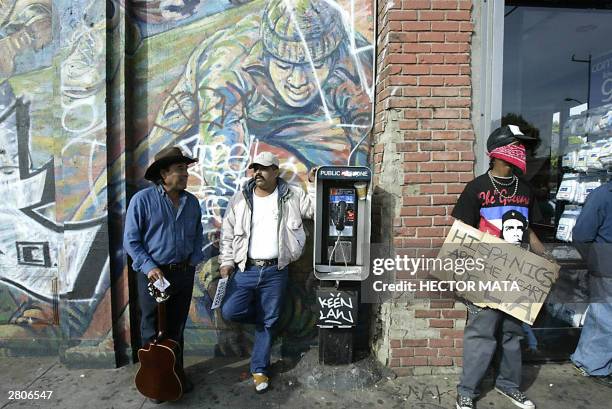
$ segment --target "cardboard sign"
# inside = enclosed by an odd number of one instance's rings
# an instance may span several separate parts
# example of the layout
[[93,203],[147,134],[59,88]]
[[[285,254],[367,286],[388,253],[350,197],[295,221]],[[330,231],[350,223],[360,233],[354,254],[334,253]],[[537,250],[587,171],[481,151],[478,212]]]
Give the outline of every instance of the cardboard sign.
[[317,324],[320,328],[333,328],[331,327],[346,328],[356,326],[357,322],[357,296],[355,291],[339,291],[317,290],[317,300],[319,308],[319,318]]
[[[457,220],[453,225],[438,255],[438,259],[442,260],[430,274],[442,281],[462,281],[461,286],[455,286],[465,291],[456,290],[455,293],[478,306],[493,308],[503,311],[516,318],[531,325],[535,320],[553,284],[557,280],[560,267],[555,263],[501,239],[480,231]],[[470,269],[462,268],[459,275],[457,265],[470,265]],[[471,263],[457,263],[459,259],[472,260]],[[453,265],[451,269],[438,268],[445,265]],[[466,289],[466,284],[470,284],[470,289]]]

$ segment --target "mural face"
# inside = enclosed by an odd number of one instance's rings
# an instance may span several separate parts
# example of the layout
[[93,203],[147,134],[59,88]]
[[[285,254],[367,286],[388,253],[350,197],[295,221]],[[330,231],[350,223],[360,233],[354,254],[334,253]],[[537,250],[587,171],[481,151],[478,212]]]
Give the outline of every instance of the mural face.
[[121,6],[128,9],[132,15],[145,22],[151,24],[157,24],[172,21],[182,20],[193,15],[201,5],[202,0],[121,0]]
[[[373,28],[372,5],[368,0],[172,0],[130,1],[0,0],[0,143],[0,306],[0,338],[17,340],[25,338],[83,340],[103,351],[130,344],[127,260],[121,246],[121,229],[129,192],[145,186],[143,173],[154,154],[166,146],[177,145],[200,161],[189,169],[189,190],[201,200],[208,258],[200,267],[186,337],[187,349],[215,350],[232,354],[245,349],[234,345],[250,338],[237,327],[222,322],[210,312],[210,295],[217,277],[218,232],[228,201],[250,175],[247,170],[250,159],[263,149],[275,152],[281,160],[281,177],[304,188],[309,167],[327,164],[367,164],[368,144],[366,139],[372,120],[373,92]],[[294,264],[283,324],[284,333],[303,340],[315,335],[314,320],[309,259]]]
[[268,64],[269,75],[276,91],[287,105],[297,108],[305,106],[318,96],[318,89],[317,84],[326,82],[330,70],[328,65],[323,63],[314,66],[314,70],[310,65],[302,64],[298,65],[284,62],[273,57],[271,57]]

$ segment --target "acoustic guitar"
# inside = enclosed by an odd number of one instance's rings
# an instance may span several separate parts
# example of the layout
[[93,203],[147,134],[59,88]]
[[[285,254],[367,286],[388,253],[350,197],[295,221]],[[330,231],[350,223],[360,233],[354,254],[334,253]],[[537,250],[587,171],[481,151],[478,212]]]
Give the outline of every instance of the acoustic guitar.
[[135,378],[136,387],[141,394],[149,398],[162,401],[174,401],[182,398],[185,382],[185,375],[178,358],[181,352],[179,343],[167,337],[166,332],[166,317],[165,302],[169,298],[165,293],[161,292],[151,284],[149,284],[149,291],[157,301],[158,325],[158,333],[156,338],[138,351],[140,366]]

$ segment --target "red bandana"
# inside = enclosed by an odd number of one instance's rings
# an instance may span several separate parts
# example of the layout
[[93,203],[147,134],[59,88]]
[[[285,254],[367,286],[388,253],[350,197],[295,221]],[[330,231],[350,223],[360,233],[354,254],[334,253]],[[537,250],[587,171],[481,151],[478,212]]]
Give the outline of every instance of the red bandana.
[[522,145],[506,145],[501,147],[496,148],[487,155],[492,158],[498,158],[518,167],[525,175],[526,171],[526,148]]

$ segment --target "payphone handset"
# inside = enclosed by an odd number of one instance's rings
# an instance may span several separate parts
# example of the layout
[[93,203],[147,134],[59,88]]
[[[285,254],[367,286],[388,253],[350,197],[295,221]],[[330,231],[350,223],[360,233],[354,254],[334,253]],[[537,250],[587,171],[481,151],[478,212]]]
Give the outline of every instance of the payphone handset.
[[[343,279],[360,280],[363,274],[364,254],[364,243],[369,243],[369,236],[370,228],[369,224],[370,200],[371,195],[367,195],[367,191],[371,178],[371,171],[366,167],[332,166],[325,166],[318,169],[316,183],[317,195],[315,222],[315,276],[319,272],[328,274],[330,280],[333,274],[336,278],[342,274]],[[366,255],[369,256],[369,250]]]
[[355,221],[356,202],[354,189],[350,188],[329,187],[328,198],[329,207],[328,211],[329,225],[327,249],[327,260],[329,266],[340,263],[346,266],[353,263],[353,257],[355,244],[355,235],[356,231],[354,227]]
[[330,226],[329,236],[352,236],[355,217],[355,194],[354,189],[349,189],[335,188],[331,187],[329,194],[329,204]]
[[335,205],[335,213],[336,213],[333,219],[336,229],[337,232],[341,232],[344,230],[346,219],[346,203],[345,201],[341,201],[336,204]]

